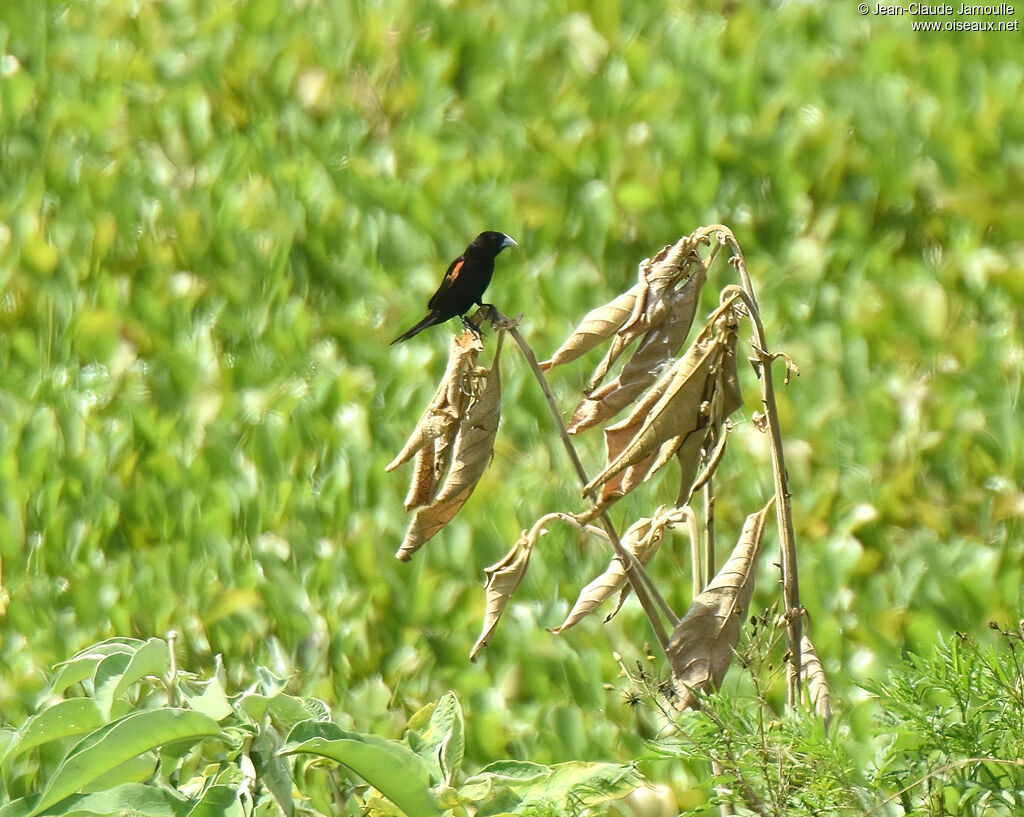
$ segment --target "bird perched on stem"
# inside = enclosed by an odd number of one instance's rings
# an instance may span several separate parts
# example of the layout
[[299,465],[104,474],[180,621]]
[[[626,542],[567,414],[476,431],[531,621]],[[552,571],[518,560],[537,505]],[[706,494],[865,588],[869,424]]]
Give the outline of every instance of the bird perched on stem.
[[427,328],[458,316],[462,318],[464,324],[476,330],[466,319],[465,315],[474,304],[483,306],[482,297],[492,277],[496,257],[505,247],[518,246],[516,241],[504,233],[493,231],[486,231],[479,234],[460,256],[454,260],[448,268],[439,287],[428,302],[429,313],[418,323],[394,339],[391,345],[407,340]]

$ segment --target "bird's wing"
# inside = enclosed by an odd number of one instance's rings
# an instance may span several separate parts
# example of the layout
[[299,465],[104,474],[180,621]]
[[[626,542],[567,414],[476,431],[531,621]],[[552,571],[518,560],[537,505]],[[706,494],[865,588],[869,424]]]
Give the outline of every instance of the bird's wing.
[[453,261],[447,270],[443,279],[438,289],[431,298],[428,303],[428,309],[433,309],[439,300],[445,293],[449,291],[454,284],[463,268],[465,261],[464,255],[461,255]]

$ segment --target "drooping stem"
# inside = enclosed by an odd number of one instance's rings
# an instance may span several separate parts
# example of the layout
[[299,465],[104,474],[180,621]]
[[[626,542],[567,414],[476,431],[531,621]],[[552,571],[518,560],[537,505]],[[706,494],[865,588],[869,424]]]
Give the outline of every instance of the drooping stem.
[[[627,578],[649,620],[662,649],[667,650],[669,638],[659,614],[664,615],[674,628],[679,620],[654,586],[643,567],[623,545],[614,525],[606,512],[602,511],[598,518],[626,572]],[[515,341],[539,384],[547,402],[561,439],[575,471],[585,487],[590,480],[570,438],[553,395],[532,349],[519,331],[515,322],[493,309],[493,318],[498,327],[509,332]],[[591,492],[587,498],[596,503],[596,497]]]
[[722,298],[738,295],[744,302],[750,315],[754,337],[758,375],[762,390],[762,399],[769,436],[775,486],[777,519],[780,543],[787,650],[790,656],[787,678],[787,701],[790,706],[796,706],[800,702],[801,673],[802,608],[800,604],[796,546],[789,489],[771,367],[772,363],[779,355],[768,352],[764,329],[742,255],[730,232],[728,233],[734,254],[732,260],[739,270],[744,286],[729,286],[722,291]]

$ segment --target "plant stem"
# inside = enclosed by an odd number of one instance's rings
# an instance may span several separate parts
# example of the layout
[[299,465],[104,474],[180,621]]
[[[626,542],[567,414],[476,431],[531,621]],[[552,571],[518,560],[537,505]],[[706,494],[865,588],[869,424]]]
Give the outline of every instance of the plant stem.
[[713,491],[712,477],[703,485],[704,507],[704,539],[705,561],[705,573],[703,585],[706,587],[714,578],[717,572],[715,553],[715,542],[714,511],[715,497]]
[[767,351],[764,329],[753,293],[743,258],[739,248],[732,238],[733,260],[739,270],[745,287],[729,286],[722,291],[722,299],[736,294],[743,300],[749,312],[753,329],[759,380],[762,388],[762,398],[769,435],[776,497],[777,524],[779,529],[787,649],[790,657],[787,676],[787,702],[791,708],[800,702],[801,676],[802,609],[799,599],[799,587],[796,548],[787,470],[785,465],[781,432],[770,364],[779,356]]
[[705,587],[704,576],[705,575],[701,557],[702,543],[701,538],[696,534],[695,525],[692,525],[693,533],[690,537],[691,561],[691,599],[695,601]]
[[[667,649],[669,638],[659,615],[659,610],[674,626],[678,623],[678,619],[653,585],[642,566],[623,545],[612,522],[606,512],[602,511],[598,518],[625,569],[627,578],[649,620],[663,651]],[[569,436],[550,388],[533,351],[514,323],[495,309],[493,309],[495,321],[512,335],[541,388],[560,434],[561,439],[576,473],[585,487],[590,481]],[[596,504],[596,498],[592,492],[586,497]]]

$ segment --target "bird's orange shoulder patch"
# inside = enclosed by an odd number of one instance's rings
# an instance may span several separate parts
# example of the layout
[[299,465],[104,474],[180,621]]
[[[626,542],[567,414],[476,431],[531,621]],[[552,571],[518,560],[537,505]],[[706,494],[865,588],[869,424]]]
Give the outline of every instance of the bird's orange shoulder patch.
[[460,272],[464,265],[465,262],[464,259],[458,261],[452,268],[448,276],[447,276],[452,283],[458,278]]

